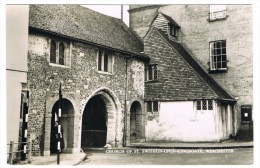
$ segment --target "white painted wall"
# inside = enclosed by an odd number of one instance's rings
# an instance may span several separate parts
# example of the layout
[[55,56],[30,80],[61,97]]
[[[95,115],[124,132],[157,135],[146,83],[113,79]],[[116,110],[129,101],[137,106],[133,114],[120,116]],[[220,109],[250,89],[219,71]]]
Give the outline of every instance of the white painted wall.
[[6,67],[7,69],[11,69],[23,71],[27,71],[28,67],[27,68],[27,63],[28,41],[28,37],[29,15],[29,5],[6,5],[6,58]]
[[192,142],[205,141],[215,141],[219,139],[217,132],[215,112],[217,110],[207,111],[196,111],[193,104],[193,101],[181,101],[179,102],[160,102],[159,120],[148,121],[146,127],[146,140],[149,141],[155,140],[156,141],[182,141],[189,142],[194,141]]
[[7,106],[6,110],[7,132],[7,144],[11,140],[17,143],[19,132],[20,110],[21,99],[22,87],[22,83],[26,83],[27,79],[27,62],[28,40],[28,32],[29,10],[29,5],[7,5],[6,8],[6,70],[6,102]]
[[7,105],[6,109],[7,125],[7,144],[11,141],[18,142],[19,129],[20,115],[21,95],[22,91],[22,87],[21,82],[26,83],[26,73],[11,71],[7,71],[6,74],[6,101]]

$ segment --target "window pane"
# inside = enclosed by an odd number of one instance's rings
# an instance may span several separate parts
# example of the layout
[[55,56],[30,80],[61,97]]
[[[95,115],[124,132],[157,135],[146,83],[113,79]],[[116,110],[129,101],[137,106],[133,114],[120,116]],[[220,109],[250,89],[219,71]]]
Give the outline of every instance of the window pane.
[[148,72],[149,80],[153,80],[153,78],[152,67],[150,65],[148,68]]
[[222,54],[226,54],[226,48],[223,48],[222,50]]
[[197,107],[196,108],[197,110],[201,110],[201,101],[199,100],[197,100],[196,105]]
[[202,110],[207,110],[207,101],[206,100],[202,100]]
[[208,100],[208,110],[213,110],[213,104],[212,100]]
[[158,112],[158,101],[154,101],[153,104],[153,112]]
[[108,55],[105,51],[104,58],[104,71],[107,72],[108,70]]
[[226,48],[226,41],[222,41],[222,47],[225,48]]
[[98,52],[98,70],[100,71],[101,70],[102,60],[102,54],[100,50]]
[[51,42],[50,51],[50,62],[52,63],[56,63],[56,45],[55,41],[52,40]]
[[59,63],[60,65],[64,65],[64,52],[65,48],[63,43],[60,43],[59,46]]
[[227,68],[227,64],[226,55],[222,55],[222,59],[223,63],[222,64],[222,68]]
[[215,42],[213,42],[213,48],[217,48],[217,43]]
[[110,55],[108,55],[108,72],[111,72],[112,74],[112,56]]
[[220,55],[221,53],[221,49],[217,49],[216,51],[216,55]]
[[221,48],[221,42],[216,42],[216,46],[217,48]]
[[158,79],[157,78],[157,65],[155,65],[153,66],[154,70],[154,80]]

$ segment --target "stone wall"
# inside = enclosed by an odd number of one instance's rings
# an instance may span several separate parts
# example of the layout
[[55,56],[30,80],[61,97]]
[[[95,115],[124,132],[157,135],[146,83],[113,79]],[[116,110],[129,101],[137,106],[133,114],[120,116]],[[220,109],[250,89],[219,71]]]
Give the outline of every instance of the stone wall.
[[[69,96],[67,100],[71,101],[74,107],[74,148],[80,148],[80,137],[81,117],[88,100],[99,91],[106,90],[113,100],[117,99],[116,106],[120,106],[120,111],[116,112],[121,114],[116,116],[116,121],[122,124],[117,124],[122,128],[116,128],[123,135],[124,127],[124,119],[125,109],[125,94],[127,89],[127,102],[131,102],[136,100],[143,101],[144,94],[144,65],[142,61],[130,57],[127,62],[127,74],[126,71],[126,56],[116,52],[112,52],[114,59],[113,74],[102,73],[97,71],[97,57],[98,49],[97,47],[73,41],[71,41],[71,62],[70,66],[60,66],[50,65],[48,61],[49,57],[49,50],[50,35],[35,32],[31,32],[29,36],[28,69],[28,86],[30,90],[29,115],[29,124],[28,122],[29,134],[34,134],[33,145],[33,155],[40,155],[45,149],[49,142],[44,142],[50,137],[44,137],[44,132],[49,131],[50,127],[50,115],[52,107],[58,99],[58,91],[60,81],[62,86],[62,93],[65,95],[71,94],[77,96]],[[119,139],[119,144],[123,144],[123,137]],[[127,83],[128,87],[126,89],[126,73],[128,81]]]

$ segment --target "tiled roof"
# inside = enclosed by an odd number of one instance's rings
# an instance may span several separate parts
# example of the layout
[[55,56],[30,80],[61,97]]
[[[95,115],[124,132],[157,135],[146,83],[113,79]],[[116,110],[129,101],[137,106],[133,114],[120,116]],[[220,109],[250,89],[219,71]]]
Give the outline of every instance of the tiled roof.
[[[124,23],[121,19],[114,18],[94,11],[79,5],[30,5],[29,24],[30,28],[46,31],[72,38],[96,44],[121,51],[123,51],[137,54],[141,56],[143,55],[139,53],[143,51],[143,43],[139,37],[128,27]],[[147,59],[149,57],[142,56]]]
[[[162,17],[163,15],[165,19],[166,19],[172,24],[178,27],[179,28],[181,27],[176,23],[178,22],[176,22],[170,17],[160,12],[162,15]],[[155,18],[156,18],[156,17],[155,16]]]
[[235,101],[235,99],[226,91],[208,74],[204,70],[199,64],[187,51],[182,45],[183,44],[170,40],[167,35],[166,33],[161,30],[156,28],[154,28],[167,42],[171,47],[179,53],[179,54],[189,65],[196,73],[211,89],[218,97],[218,99],[224,100]]

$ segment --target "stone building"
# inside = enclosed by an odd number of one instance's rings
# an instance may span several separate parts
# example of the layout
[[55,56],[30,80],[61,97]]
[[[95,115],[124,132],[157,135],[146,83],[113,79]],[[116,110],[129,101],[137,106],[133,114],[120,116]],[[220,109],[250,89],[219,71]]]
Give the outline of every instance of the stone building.
[[130,27],[144,40],[144,52],[151,57],[151,61],[146,67],[145,98],[147,106],[146,110],[149,117],[146,123],[146,140],[175,141],[220,141],[235,137],[239,138],[252,139],[253,74],[252,25],[252,5],[130,5]]
[[[19,136],[32,140],[33,155],[48,155],[55,152],[56,148],[54,130],[55,117],[59,111],[59,86],[61,85],[62,96],[61,107],[61,122],[64,144],[63,152],[76,153],[85,147],[127,146],[131,143],[150,141],[180,141],[191,142],[220,141],[235,137],[242,138],[252,138],[252,107],[253,103],[252,50],[252,10],[250,5],[226,5],[222,6],[196,5],[131,5],[129,10],[130,16],[130,29],[125,25],[122,20],[107,16],[78,5],[29,5],[29,12],[25,10],[23,16],[29,13],[28,24],[23,30],[25,36],[26,46],[21,46],[21,59],[14,53],[7,53],[7,57],[14,58],[8,62],[7,77],[8,93],[16,93],[7,95],[8,104],[7,131],[14,131],[7,140],[19,141]],[[23,67],[18,70],[12,67],[12,63]],[[10,41],[10,48],[19,47]]]
[[108,145],[113,147],[127,145],[131,142],[140,142],[144,141],[144,104],[143,100],[144,96],[144,68],[145,62],[149,61],[149,57],[141,53],[143,50],[143,44],[139,37],[124,24],[122,20],[107,16],[78,5],[30,5],[29,16],[28,67],[27,83],[23,86],[28,89],[29,93],[28,138],[31,138],[33,143],[33,155],[48,155],[55,152],[56,144],[51,143],[55,140],[55,134],[53,136],[55,116],[58,112],[59,86],[61,84],[62,95],[61,112],[61,118],[60,120],[63,130],[64,148],[62,152],[75,153],[86,147],[102,147]]

